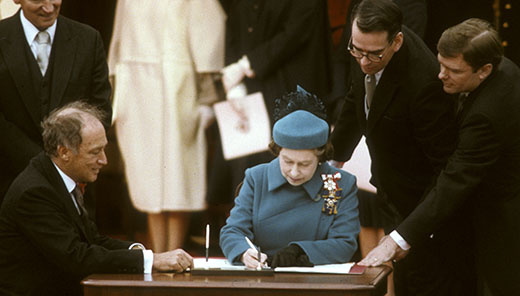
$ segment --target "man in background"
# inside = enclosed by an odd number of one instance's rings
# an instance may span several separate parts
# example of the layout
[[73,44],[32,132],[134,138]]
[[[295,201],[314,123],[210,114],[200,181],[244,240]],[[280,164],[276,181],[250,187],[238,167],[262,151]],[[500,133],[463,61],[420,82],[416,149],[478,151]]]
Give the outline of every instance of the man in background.
[[83,194],[78,184],[94,182],[101,168],[108,163],[104,150],[107,141],[102,123],[104,115],[101,111],[83,102],[73,102],[51,113],[49,117],[43,121],[43,139],[45,152],[38,154],[10,186],[0,210],[0,295],[81,295],[80,279],[92,273],[149,273],[154,269],[158,271],[171,271],[180,272],[194,265],[191,256],[181,249],[155,254],[140,244],[113,239],[99,234],[95,225],[88,217],[88,211],[84,208]]
[[100,34],[90,27],[60,16],[61,0],[32,1],[28,0],[12,0],[22,8],[14,15],[0,22],[0,117],[0,131],[3,143],[0,148],[0,202],[13,179],[26,167],[30,159],[43,150],[40,122],[50,111],[65,104],[82,98],[105,111],[109,115],[102,124],[107,128],[110,124],[111,107],[109,98],[111,90],[108,78],[108,70]]

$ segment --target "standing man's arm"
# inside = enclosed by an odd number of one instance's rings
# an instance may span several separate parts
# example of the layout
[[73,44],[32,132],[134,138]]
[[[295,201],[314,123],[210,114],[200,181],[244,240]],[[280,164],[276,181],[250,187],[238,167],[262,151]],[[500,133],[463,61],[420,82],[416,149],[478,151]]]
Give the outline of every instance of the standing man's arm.
[[491,168],[496,162],[500,155],[502,148],[502,141],[497,137],[496,126],[486,116],[479,114],[466,120],[460,129],[457,148],[444,169],[437,179],[435,186],[421,203],[399,226],[397,230],[411,245],[418,243],[432,233],[440,225],[450,217],[475,193],[475,189],[486,177]]
[[89,103],[97,106],[107,114],[107,118],[102,123],[107,131],[111,124],[112,110],[110,96],[111,98],[111,86],[108,78],[109,74],[107,62],[102,40],[100,33],[96,31],[95,44],[95,51],[94,56],[95,56],[93,72],[92,73],[92,84],[90,90]]
[[333,160],[343,162],[349,160],[362,137],[362,133],[360,129],[360,125],[357,118],[355,100],[353,92],[351,88],[346,96],[345,96],[343,105],[337,121],[334,125],[334,129],[331,138],[334,149],[334,155]]
[[[412,246],[426,239],[436,228],[453,215],[474,192],[475,188],[485,179],[490,167],[494,165],[498,158],[501,150],[501,142],[498,138],[492,122],[482,114],[470,118],[460,127],[458,144],[456,150],[450,158],[445,168],[438,177],[434,187],[412,213],[397,227],[396,231]],[[381,242],[364,260],[361,264],[375,266],[392,259],[400,259],[402,250],[394,241],[389,238]]]
[[[455,118],[455,109],[454,102],[451,97],[447,96],[442,90],[440,81],[434,81],[424,87],[413,102],[411,106],[413,133],[414,137],[423,150],[431,165],[437,173],[442,169],[448,158],[452,154],[455,144],[456,135]],[[412,244],[404,234],[403,229],[399,227],[394,231],[384,237],[376,248],[371,251],[360,263],[361,265],[376,266],[381,264],[390,260],[399,260],[406,256]],[[425,209],[430,213],[434,212],[435,208]],[[411,227],[421,228],[418,224],[414,224]],[[418,211],[417,207],[414,211]]]

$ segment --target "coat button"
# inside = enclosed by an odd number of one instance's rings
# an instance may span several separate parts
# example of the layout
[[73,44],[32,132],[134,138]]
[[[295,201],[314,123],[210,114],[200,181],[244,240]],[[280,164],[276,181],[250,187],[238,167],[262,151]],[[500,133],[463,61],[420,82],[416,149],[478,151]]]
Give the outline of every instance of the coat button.
[[509,26],[508,22],[505,22],[502,24],[503,28],[509,28]]
[[511,10],[511,5],[512,4],[509,3],[505,4],[505,9],[509,10],[510,8]]
[[505,39],[502,43],[503,48],[504,47],[507,47],[508,45],[508,43]]
[[254,27],[248,27],[248,29],[247,29],[249,33],[252,33],[254,29],[252,28]]

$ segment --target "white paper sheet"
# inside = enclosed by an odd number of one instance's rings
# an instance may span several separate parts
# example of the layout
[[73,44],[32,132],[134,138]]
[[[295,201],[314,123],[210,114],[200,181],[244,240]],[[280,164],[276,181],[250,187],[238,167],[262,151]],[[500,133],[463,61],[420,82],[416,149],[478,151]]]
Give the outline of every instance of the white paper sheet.
[[348,274],[355,263],[344,263],[342,264],[334,264],[316,265],[313,267],[280,267],[274,268],[275,272],[280,272],[303,273],[315,273],[338,274]]
[[245,266],[241,265],[233,265],[228,262],[227,259],[221,258],[209,258],[207,263],[205,259],[206,258],[193,258],[194,266],[194,268],[200,269],[209,268],[219,268],[223,270],[245,270],[246,268]]
[[[344,263],[340,264],[336,264],[316,265],[313,267],[278,267],[273,270],[276,272],[304,273],[314,273],[337,274],[348,274],[355,263]],[[246,267],[242,265],[233,265],[229,263],[226,259],[222,258],[209,258],[207,263],[204,258],[194,258],[194,267],[198,269],[211,268],[219,268],[223,270],[246,270]]]
[[[228,160],[259,152],[268,150],[268,146],[271,139],[271,133],[269,117],[265,105],[262,94],[258,92],[239,99],[235,99],[235,108],[230,101],[225,101],[214,104],[214,108],[219,129],[224,157],[227,161]],[[238,106],[243,112],[243,116],[234,109]]]

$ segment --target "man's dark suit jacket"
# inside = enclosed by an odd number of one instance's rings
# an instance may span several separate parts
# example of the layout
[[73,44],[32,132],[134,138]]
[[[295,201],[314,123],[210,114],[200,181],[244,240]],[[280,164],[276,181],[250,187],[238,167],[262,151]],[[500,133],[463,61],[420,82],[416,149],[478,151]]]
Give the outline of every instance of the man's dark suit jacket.
[[8,192],[0,210],[0,295],[20,294],[25,295],[77,295],[80,290],[79,281],[87,275],[94,273],[143,273],[143,256],[141,250],[127,250],[131,243],[109,238],[98,233],[94,223],[88,219],[81,218],[62,179],[50,158],[42,152],[32,159],[28,167],[15,179]]
[[[372,163],[371,171],[372,175],[371,181],[376,187],[386,213],[390,213],[395,225],[410,214],[420,202],[453,151],[455,144],[455,100],[445,95],[442,90],[442,83],[437,77],[439,66],[435,57],[418,36],[403,26],[404,43],[385,68],[376,88],[367,121],[364,109],[365,100],[364,75],[356,61],[352,59],[350,90],[345,99],[344,106],[332,135],[332,141],[336,152],[334,159],[344,161],[350,158],[362,135],[365,136]],[[471,254],[465,254],[454,259],[454,250],[449,245],[458,248],[464,247],[471,238],[460,234],[456,229],[468,229],[466,215],[449,221],[435,232],[431,239],[421,245],[413,244],[409,254],[405,259],[395,264],[394,275],[396,294],[403,295],[458,295],[463,290],[470,290],[474,284],[473,261]],[[444,270],[454,266],[467,269],[468,273],[448,274]],[[440,264],[447,261],[451,266]]]
[[416,210],[398,227],[398,231],[405,239],[413,244],[422,240],[428,234],[451,215],[456,215],[461,208],[471,205],[475,230],[477,267],[480,275],[485,279],[493,295],[517,295],[520,290],[520,278],[518,270],[520,263],[520,82],[520,69],[505,57],[497,70],[466,98],[459,123],[457,148],[438,178],[435,186]]
[[434,56],[419,38],[407,28],[403,26],[404,42],[401,48],[392,58],[384,70],[374,94],[373,101],[367,121],[364,109],[365,100],[364,75],[356,61],[352,59],[350,90],[345,98],[345,102],[332,136],[332,140],[335,150],[334,160],[344,161],[349,160],[362,135],[365,136],[372,163],[371,171],[372,177],[371,181],[380,192],[384,192],[389,202],[399,213],[401,217],[406,217],[415,207],[451,152],[453,147],[453,139],[448,137],[454,114],[454,102],[442,94],[442,85],[437,77],[439,66]]
[[20,11],[13,16],[0,21],[0,134],[3,143],[0,147],[0,202],[10,183],[27,165],[30,159],[42,151],[42,143],[40,122],[52,110],[73,101],[84,99],[106,111],[108,115],[107,120],[103,123],[107,129],[110,124],[111,108],[110,97],[111,89],[108,79],[108,68],[101,38],[98,32],[88,26],[74,21],[62,16],[58,16],[55,37],[52,47],[48,70],[50,89],[50,96],[48,101],[44,102],[34,81],[34,75],[41,75],[26,39],[20,19]]
[[245,83],[249,93],[261,91],[271,118],[271,124],[275,124],[272,117],[275,99],[295,90],[297,85],[322,98],[330,91],[331,83],[331,38],[326,1],[318,0],[256,0],[252,1],[230,0],[220,0],[228,16],[226,26],[226,54],[225,61],[226,65],[233,63],[246,54],[256,75],[254,79],[245,78]]

